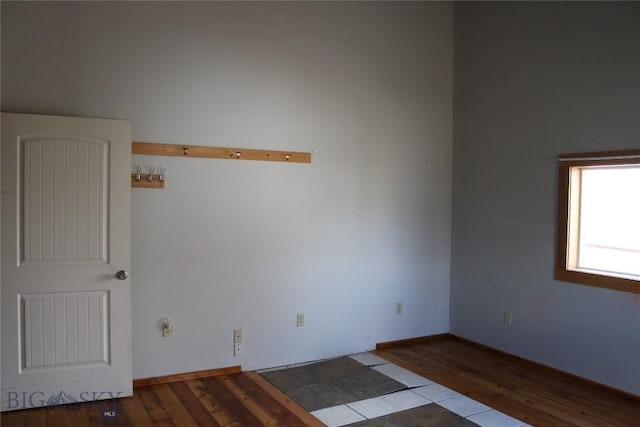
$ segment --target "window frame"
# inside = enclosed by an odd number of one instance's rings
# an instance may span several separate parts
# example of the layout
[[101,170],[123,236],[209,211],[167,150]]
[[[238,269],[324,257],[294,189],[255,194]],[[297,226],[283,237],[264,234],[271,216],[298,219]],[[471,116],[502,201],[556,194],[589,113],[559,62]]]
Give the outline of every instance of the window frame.
[[570,206],[573,201],[569,200],[570,194],[571,175],[576,172],[575,167],[600,166],[640,165],[640,150],[626,150],[622,151],[613,151],[582,153],[562,154],[558,157],[558,191],[557,214],[556,251],[555,276],[556,280],[634,293],[640,293],[640,280],[603,274],[599,274],[570,269],[567,265],[568,256],[567,251],[571,249],[568,243],[570,220]]

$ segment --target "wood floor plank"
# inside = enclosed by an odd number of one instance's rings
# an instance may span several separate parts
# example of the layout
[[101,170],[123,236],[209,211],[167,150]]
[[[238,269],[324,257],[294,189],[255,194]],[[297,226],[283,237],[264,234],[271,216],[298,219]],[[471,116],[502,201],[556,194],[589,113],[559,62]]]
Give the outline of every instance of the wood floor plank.
[[224,427],[236,426],[241,427],[242,423],[237,417],[237,411],[244,412],[244,408],[231,396],[225,390],[222,386],[207,378],[199,380],[190,380],[186,382],[194,394],[213,417],[219,426]]
[[195,396],[189,387],[184,382],[180,381],[181,382],[173,382],[168,385],[181,403],[185,409],[199,426],[216,426],[218,425],[212,416],[202,404]]
[[[55,418],[59,422],[58,426],[66,426],[81,425],[86,424],[87,417],[86,408],[87,410],[87,405],[83,403],[75,403],[73,404],[60,406],[59,408],[63,413],[59,416]],[[49,417],[51,416],[48,412],[47,415]]]
[[133,396],[121,399],[118,410],[119,412],[119,416],[127,416],[132,426],[140,426],[153,425],[153,422],[147,412],[140,398],[139,393],[134,392]]
[[153,391],[151,386],[137,388],[136,391],[139,395],[144,406],[148,414],[155,426],[174,426],[176,425],[170,416],[163,407],[161,402],[157,396]]
[[82,425],[86,423],[87,415],[86,410],[88,406],[84,403],[76,403],[64,406],[66,410],[65,413],[65,418],[66,424],[64,425],[75,426]]
[[171,418],[177,426],[184,427],[198,427],[198,425],[191,415],[171,389],[168,384],[160,384],[151,386],[151,388],[161,402],[163,408]]
[[228,375],[205,379],[203,382],[210,392],[223,397],[222,401],[229,412],[234,417],[234,421],[241,426],[261,426],[264,424],[250,412],[239,399],[237,396],[229,392],[229,389],[225,386],[225,382],[228,381]]
[[45,409],[46,411],[46,426],[53,426],[52,420],[57,420],[64,425],[67,425],[65,419],[65,406],[50,406]]
[[[22,412],[24,411],[12,411],[3,413],[2,412],[1,418],[0,425],[9,425],[19,427],[25,426],[25,416]],[[37,427],[39,425],[35,424],[33,425]]]
[[0,425],[7,426],[5,425],[20,427],[35,427],[46,426],[46,412],[40,409],[33,410],[20,410],[3,413],[1,420]]
[[[84,406],[84,417],[85,415],[84,425],[92,427],[102,426],[105,422],[104,415],[104,403],[101,401],[93,401],[81,404]],[[56,419],[53,418],[54,424]]]
[[240,386],[239,381],[242,376],[226,376],[221,379],[222,385],[231,393],[246,410],[258,420],[260,426],[272,426],[277,425],[277,420],[270,411],[265,408],[260,407],[254,396],[244,387]]

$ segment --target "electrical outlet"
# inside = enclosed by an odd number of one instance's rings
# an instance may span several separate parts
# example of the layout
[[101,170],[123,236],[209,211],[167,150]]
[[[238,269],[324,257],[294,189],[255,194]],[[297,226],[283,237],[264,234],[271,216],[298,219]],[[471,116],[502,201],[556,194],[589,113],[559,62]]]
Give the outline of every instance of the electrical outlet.
[[242,329],[234,329],[234,342],[235,344],[240,343],[242,343]]
[[297,316],[297,321],[296,326],[299,327],[304,327],[304,323],[305,321],[304,317],[304,313],[298,313]]
[[505,311],[504,314],[504,324],[507,325],[511,325],[512,323],[512,313],[509,311]]
[[401,302],[397,302],[396,305],[395,311],[396,315],[398,315],[402,314],[403,310],[403,303]]
[[161,320],[162,326],[162,336],[164,337],[168,337],[172,335],[173,331],[173,326],[170,318],[166,317],[168,318],[164,318]]
[[234,346],[234,357],[236,357],[241,356],[243,352],[242,343],[235,343]]

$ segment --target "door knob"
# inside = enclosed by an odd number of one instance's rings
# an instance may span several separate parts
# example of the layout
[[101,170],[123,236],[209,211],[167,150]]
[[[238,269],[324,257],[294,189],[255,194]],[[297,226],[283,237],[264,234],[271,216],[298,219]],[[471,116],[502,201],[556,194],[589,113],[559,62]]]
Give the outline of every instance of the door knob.
[[124,270],[119,270],[115,275],[116,278],[120,280],[125,280],[128,276],[128,272]]

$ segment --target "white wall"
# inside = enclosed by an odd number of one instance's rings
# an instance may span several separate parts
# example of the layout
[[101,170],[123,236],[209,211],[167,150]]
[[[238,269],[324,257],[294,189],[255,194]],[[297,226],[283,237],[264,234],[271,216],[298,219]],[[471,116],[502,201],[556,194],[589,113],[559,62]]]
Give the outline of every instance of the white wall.
[[[488,345],[640,395],[640,295],[553,280],[557,174],[557,155],[567,153],[638,148],[640,131],[640,3],[562,3],[458,3],[455,7],[455,124],[451,328],[454,333]],[[503,311],[512,310],[513,325],[503,325]]]
[[[135,140],[185,144],[314,151],[311,165],[176,158],[136,158],[134,162],[166,165],[167,183],[165,190],[132,190],[134,377],[138,378],[242,364],[244,369],[262,368],[373,349],[376,342],[448,332],[451,200],[452,124],[452,6],[444,3],[163,3],[141,2],[2,3],[2,110],[9,111],[132,119]],[[244,330],[244,357],[232,358],[233,328]],[[162,339],[157,321],[166,315],[174,318],[174,337]],[[296,312],[306,313],[306,327],[295,328]],[[404,302],[404,314],[395,316],[395,302]]]

